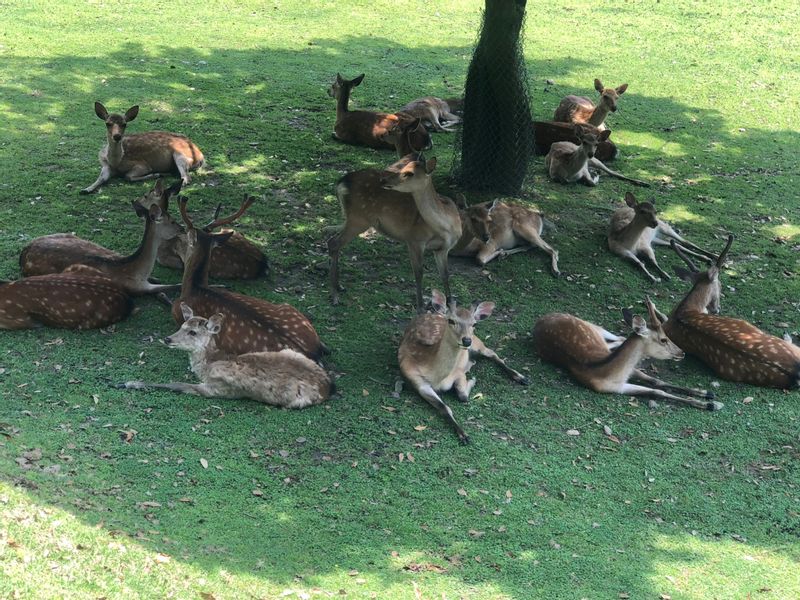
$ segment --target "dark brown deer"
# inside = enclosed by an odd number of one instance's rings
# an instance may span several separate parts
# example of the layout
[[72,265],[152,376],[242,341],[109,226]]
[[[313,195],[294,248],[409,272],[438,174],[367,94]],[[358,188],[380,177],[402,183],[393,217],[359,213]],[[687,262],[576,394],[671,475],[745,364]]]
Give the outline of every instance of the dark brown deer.
[[794,390],[800,386],[800,348],[787,341],[766,333],[744,320],[719,315],[721,290],[720,273],[734,236],[730,235],[726,245],[716,262],[705,271],[701,271],[677,244],[675,249],[691,270],[676,269],[677,275],[693,284],[692,288],[682,301],[673,310],[665,324],[665,331],[683,350],[704,362],[720,377],[728,380],[760,386]]
[[369,111],[349,111],[349,101],[351,90],[362,82],[364,73],[351,80],[346,80],[337,73],[336,79],[329,89],[328,94],[336,100],[337,104],[334,137],[346,143],[366,146],[379,149],[396,149],[400,157],[412,152],[420,152],[431,148],[430,135],[419,119],[402,112],[388,113]]
[[105,327],[122,320],[129,315],[133,307],[132,300],[123,287],[106,277],[74,273],[61,273],[28,277],[16,281],[0,282],[0,329],[27,329],[45,326],[50,327],[81,330]]
[[107,142],[99,154],[101,169],[100,175],[94,183],[81,190],[82,195],[92,193],[113,177],[122,177],[131,182],[140,181],[173,173],[180,175],[182,183],[186,186],[190,181],[189,172],[204,165],[204,156],[198,147],[184,135],[160,131],[152,131],[124,136],[127,124],[138,116],[139,106],[134,106],[128,109],[124,115],[108,112],[101,102],[95,102],[95,114],[105,122],[107,130]]
[[[707,391],[675,386],[648,375],[637,368],[640,361],[646,358],[681,360],[685,353],[667,337],[652,302],[647,297],[646,302],[649,315],[649,325],[642,317],[634,316],[626,309],[623,313],[626,322],[634,332],[620,344],[617,336],[596,325],[566,313],[551,313],[540,318],[534,326],[533,335],[536,351],[543,360],[567,369],[584,386],[601,393],[615,393],[638,396],[647,396],[709,410],[720,410],[724,404],[712,400],[713,394]],[[628,383],[630,378],[646,385]],[[679,396],[664,390],[673,391],[684,395]],[[696,397],[710,399],[700,401]]]
[[597,106],[588,98],[569,95],[562,99],[554,114],[553,120],[558,122],[577,123],[587,123],[601,129],[605,129],[604,121],[609,112],[616,112],[618,98],[627,90],[628,84],[624,84],[615,88],[605,88],[599,79],[594,79],[594,88],[601,94]]
[[131,255],[123,256],[91,242],[70,234],[59,233],[36,238],[22,251],[19,261],[23,275],[28,276],[63,272],[67,269],[75,270],[74,265],[82,265],[108,277],[121,286],[129,293],[135,295],[152,294],[164,291],[177,289],[178,285],[163,285],[151,283],[149,279],[156,261],[156,255],[161,245],[177,236],[181,230],[180,225],[171,218],[168,211],[169,198],[181,189],[181,181],[165,190],[159,178],[152,190],[131,204],[137,215],[145,221],[144,235],[138,248]]
[[232,235],[232,231],[213,233],[215,228],[232,223],[242,215],[254,201],[254,197],[246,198],[237,212],[227,218],[215,218],[211,223],[199,229],[194,227],[186,209],[187,198],[179,197],[180,211],[187,228],[188,249],[180,296],[173,304],[172,313],[174,319],[179,326],[184,320],[181,303],[191,306],[198,314],[211,315],[219,313],[225,317],[226,327],[217,338],[217,345],[222,351],[236,355],[252,352],[277,351],[289,348],[316,360],[320,358],[324,348],[311,322],[295,308],[287,304],[274,304],[268,301],[208,286],[208,272],[212,250],[218,245],[226,242]]

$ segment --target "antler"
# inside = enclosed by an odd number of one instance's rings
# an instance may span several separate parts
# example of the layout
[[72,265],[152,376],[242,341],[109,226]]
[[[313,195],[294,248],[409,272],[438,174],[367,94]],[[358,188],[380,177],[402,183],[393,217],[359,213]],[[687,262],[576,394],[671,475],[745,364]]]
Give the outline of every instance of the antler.
[[659,318],[655,307],[649,296],[645,296],[645,305],[647,308],[650,319],[650,324],[651,328],[655,328],[659,326],[661,322]]
[[183,220],[186,225],[189,229],[195,229],[186,209],[188,198],[184,196],[178,196],[178,201],[180,213]]
[[257,198],[253,196],[247,196],[246,193],[244,199],[239,209],[233,214],[223,219],[219,219],[218,216],[221,209],[221,204],[215,212],[214,220],[204,227],[204,231],[210,231],[215,228],[232,223],[242,215],[253,203]]
[[726,246],[722,252],[719,256],[716,262],[716,267],[721,268],[731,246],[734,239],[734,234],[729,234]]
[[678,256],[684,260],[689,268],[694,274],[700,271],[700,270],[696,265],[689,257],[688,255],[684,253],[674,239],[670,239],[670,244],[671,248],[678,254]]

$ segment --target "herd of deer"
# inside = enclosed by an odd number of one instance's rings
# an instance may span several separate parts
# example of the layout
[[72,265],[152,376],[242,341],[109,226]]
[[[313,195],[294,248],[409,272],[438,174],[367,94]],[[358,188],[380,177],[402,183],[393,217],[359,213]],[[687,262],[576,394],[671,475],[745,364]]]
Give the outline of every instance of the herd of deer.
[[[324,402],[334,391],[334,381],[318,362],[327,351],[309,320],[293,307],[209,286],[209,277],[249,279],[264,275],[270,267],[262,251],[241,234],[218,229],[237,220],[255,200],[247,196],[234,214],[221,219],[219,206],[209,224],[196,228],[187,210],[187,199],[178,194],[205,160],[199,148],[183,135],[158,131],[124,135],[127,124],[139,114],[135,105],[123,115],[110,113],[97,101],[94,113],[107,124],[107,141],[100,153],[101,173],[95,182],[80,192],[92,193],[114,176],[135,182],[159,177],[151,191],[132,203],[134,211],[145,223],[141,244],[127,257],[70,234],[54,234],[34,239],[19,256],[22,279],[0,283],[0,329],[19,329],[43,326],[82,329],[105,327],[129,316],[135,295],[156,294],[168,302],[165,292],[181,290],[170,306],[180,331],[164,339],[166,345],[187,350],[199,384],[128,382],[120,385],[127,389],[161,388],[211,397],[246,398],[295,409]],[[350,91],[362,82],[364,75],[348,81],[338,75],[328,93],[337,100],[334,136],[342,142],[397,150],[398,160],[381,171],[366,169],[346,173],[334,187],[345,219],[326,240],[330,257],[330,288],[334,305],[339,302],[339,258],[342,248],[356,236],[372,228],[407,245],[415,280],[417,315],[407,326],[397,353],[401,372],[414,389],[450,423],[463,443],[469,439],[440,394],[453,388],[460,401],[467,401],[476,380],[466,378],[476,356],[488,357],[502,367],[514,381],[527,386],[528,378],[512,368],[474,335],[474,325],[492,314],[494,302],[482,302],[467,308],[456,305],[450,294],[448,256],[473,256],[483,266],[494,258],[538,247],[549,255],[552,275],[559,276],[558,253],[540,237],[545,223],[542,214],[524,205],[499,200],[468,206],[437,193],[431,177],[437,162],[422,155],[432,146],[429,130],[448,133],[459,122],[458,101],[425,96],[394,113],[349,110]],[[612,214],[607,238],[610,251],[635,263],[653,283],[661,280],[649,272],[642,258],[665,280],[670,277],[656,262],[652,244],[671,246],[692,270],[675,269],[694,286],[667,318],[646,297],[647,319],[622,311],[632,332],[626,339],[567,313],[552,313],[539,318],[533,329],[534,346],[540,358],[565,368],[582,384],[598,392],[649,396],[715,411],[723,406],[708,391],[674,386],[645,373],[637,367],[644,358],[680,360],[686,351],[708,364],[718,376],[734,381],[787,389],[800,387],[800,349],[788,340],[769,335],[745,321],[720,315],[720,274],[734,236],[718,256],[694,246],[658,217],[653,202],[639,202],[628,192],[624,204]],[[608,88],[594,80],[601,99],[596,105],[587,98],[568,96],[561,101],[551,122],[536,122],[537,148],[547,147],[546,172],[556,182],[597,185],[597,170],[639,185],[648,185],[608,169],[595,155],[599,147],[608,159],[617,153],[603,122],[627,87]],[[423,254],[429,249],[433,253],[445,293],[433,290],[430,312],[424,312],[422,289]],[[183,270],[181,285],[163,285],[150,278],[155,263]],[[160,176],[176,172],[181,180],[166,188]],[[170,198],[178,204],[182,225],[169,214]],[[689,255],[711,263],[705,271],[696,267]]]

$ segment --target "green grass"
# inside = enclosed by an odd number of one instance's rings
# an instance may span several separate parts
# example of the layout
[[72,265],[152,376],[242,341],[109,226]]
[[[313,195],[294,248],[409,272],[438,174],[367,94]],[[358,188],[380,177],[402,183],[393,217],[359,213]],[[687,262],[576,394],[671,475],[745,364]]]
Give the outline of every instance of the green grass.
[[[205,152],[209,166],[186,191],[194,214],[210,216],[219,201],[232,208],[246,192],[265,196],[241,221],[240,230],[263,244],[276,272],[273,280],[234,286],[239,291],[292,304],[310,316],[330,348],[341,396],[322,407],[288,413],[252,403],[114,390],[108,384],[131,379],[186,380],[187,358],[156,342],[176,329],[166,309],[152,299],[138,300],[137,313],[108,332],[27,331],[0,335],[0,597],[17,598],[621,598],[795,598],[800,596],[800,492],[797,394],[718,382],[725,410],[714,414],[589,393],[533,356],[528,335],[537,316],[565,309],[619,332],[621,306],[638,306],[646,293],[665,311],[688,289],[678,280],[654,286],[603,247],[608,211],[630,187],[604,177],[596,189],[549,184],[540,157],[533,161],[522,199],[536,203],[559,227],[547,237],[561,252],[562,279],[549,277],[545,255],[534,251],[478,269],[468,261],[453,260],[453,288],[462,301],[492,299],[499,308],[477,333],[533,379],[528,389],[514,385],[489,364],[475,365],[477,395],[467,406],[448,398],[474,443],[462,448],[443,420],[409,390],[393,398],[398,338],[413,311],[413,283],[405,249],[382,238],[355,241],[343,254],[343,305],[329,306],[324,228],[341,219],[332,185],[345,170],[391,163],[392,155],[338,144],[331,139],[334,107],[325,90],[336,73],[368,75],[353,97],[359,107],[395,108],[420,95],[459,95],[479,24],[481,2],[364,2],[23,2],[3,1],[0,22],[0,278],[18,277],[17,254],[33,236],[68,230],[123,252],[135,246],[142,231],[128,204],[148,187],[117,182],[86,198],[76,192],[96,179],[103,127],[91,109],[96,99],[115,111],[142,106],[131,132],[157,128],[187,133]],[[663,214],[703,247],[720,250],[729,231],[738,235],[724,277],[723,313],[747,318],[771,333],[800,330],[798,174],[798,12],[793,3],[687,2],[529,3],[525,47],[535,118],[549,118],[561,95],[593,95],[592,80],[631,85],[608,122],[622,153],[614,168],[656,184],[639,198],[655,198]],[[664,378],[704,388],[715,378],[700,363],[657,364]],[[454,136],[436,135],[437,186],[447,191]],[[36,448],[43,456],[27,471],[15,459]],[[681,263],[673,254],[658,252],[665,270]],[[439,285],[429,258],[425,286]],[[178,281],[178,274],[159,268],[163,280]],[[602,434],[610,425],[619,444]]]

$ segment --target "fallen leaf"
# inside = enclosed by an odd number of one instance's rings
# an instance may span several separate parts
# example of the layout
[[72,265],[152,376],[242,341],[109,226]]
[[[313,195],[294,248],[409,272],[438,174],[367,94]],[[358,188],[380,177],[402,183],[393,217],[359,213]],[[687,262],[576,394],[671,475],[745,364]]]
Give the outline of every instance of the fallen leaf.
[[382,406],[380,407],[389,412],[395,412],[396,410],[396,408],[395,407],[382,405]]
[[252,491],[252,495],[260,497],[263,496],[263,491],[259,489],[255,489],[253,490]]
[[462,496],[467,496],[467,493],[465,489],[461,488],[460,487],[457,491],[458,494]]
[[214,594],[207,592],[200,592],[199,594],[202,599],[203,600],[217,600],[215,595]]
[[751,403],[754,399],[752,396],[748,396],[743,399],[743,404],[747,404]]
[[580,435],[580,431],[575,429],[570,429],[566,431],[566,434],[570,436],[578,436]]
[[209,468],[208,467],[208,462],[205,458],[201,458],[200,461],[201,466],[205,469]]
[[417,431],[423,431],[427,429],[427,426],[423,425],[418,425],[413,428]]
[[604,434],[607,436],[611,436],[612,434],[612,430],[608,425],[604,425],[603,428]]

